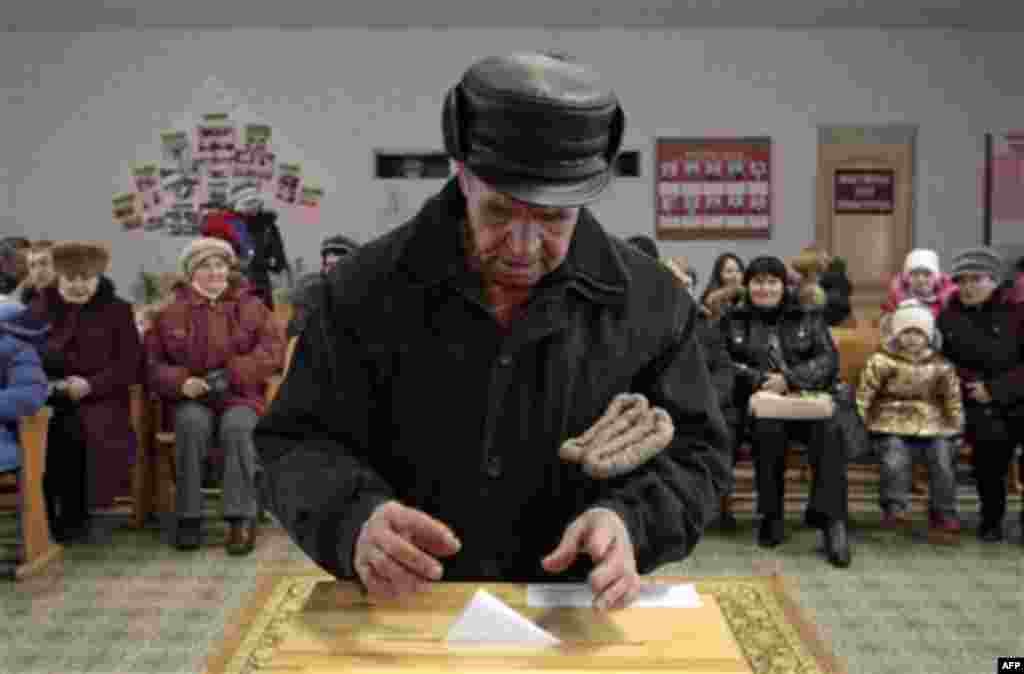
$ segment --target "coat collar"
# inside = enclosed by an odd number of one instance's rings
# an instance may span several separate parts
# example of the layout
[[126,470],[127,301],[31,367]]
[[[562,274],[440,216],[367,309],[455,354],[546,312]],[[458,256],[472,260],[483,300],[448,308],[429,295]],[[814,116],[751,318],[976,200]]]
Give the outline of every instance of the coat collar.
[[[412,232],[398,258],[398,267],[407,272],[420,286],[433,286],[462,277],[469,273],[461,228],[465,217],[465,201],[455,179],[451,179],[439,193],[427,201],[410,223]],[[630,279],[630,275],[613,243],[593,216],[585,206],[581,211],[566,259],[561,266],[542,280],[537,288],[566,285],[593,301],[610,304],[623,302]]]

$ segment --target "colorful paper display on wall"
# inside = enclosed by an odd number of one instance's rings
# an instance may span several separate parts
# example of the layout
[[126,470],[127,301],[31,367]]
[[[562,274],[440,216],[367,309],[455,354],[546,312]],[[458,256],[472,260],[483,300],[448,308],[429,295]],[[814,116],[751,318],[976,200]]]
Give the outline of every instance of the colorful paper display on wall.
[[656,233],[660,239],[728,239],[771,238],[771,140],[767,138],[740,138],[736,139],[658,139],[655,152],[656,172],[655,186],[656,212]]
[[319,183],[304,183],[301,163],[280,162],[272,145],[273,129],[269,124],[251,123],[240,125],[226,113],[209,113],[202,116],[191,132],[179,128],[160,131],[161,156],[159,161],[136,164],[131,168],[132,190],[113,197],[113,219],[122,229],[156,231],[175,236],[193,236],[198,234],[203,217],[208,211],[232,207],[230,194],[240,185],[256,183],[264,207],[279,210],[294,210],[302,223],[319,222],[319,212],[325,193]]

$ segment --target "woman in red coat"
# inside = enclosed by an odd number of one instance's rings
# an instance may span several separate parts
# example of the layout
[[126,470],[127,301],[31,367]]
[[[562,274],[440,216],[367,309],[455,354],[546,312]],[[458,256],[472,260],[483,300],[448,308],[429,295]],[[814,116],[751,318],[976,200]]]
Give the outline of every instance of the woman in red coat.
[[130,418],[130,387],[140,380],[142,350],[130,303],[116,296],[114,284],[105,276],[110,257],[106,245],[82,242],[62,242],[53,247],[52,254],[57,283],[41,290],[31,304],[32,313],[50,323],[51,331],[40,356],[51,385],[49,403],[53,409],[50,425],[43,486],[54,536],[58,541],[71,542],[87,535],[89,508],[111,506],[116,496],[130,493],[130,478],[137,442]]
[[284,333],[262,301],[239,282],[237,257],[232,247],[222,240],[204,237],[194,240],[184,250],[179,261],[183,278],[173,289],[169,304],[158,312],[145,338],[148,378],[150,389],[174,405],[174,425],[176,440],[176,502],[178,521],[176,544],[180,549],[194,549],[200,545],[201,488],[201,466],[215,436],[225,455],[223,487],[224,518],[231,524],[226,547],[231,554],[247,554],[254,549],[257,503],[255,483],[257,469],[251,433],[264,409],[266,381],[284,365]]

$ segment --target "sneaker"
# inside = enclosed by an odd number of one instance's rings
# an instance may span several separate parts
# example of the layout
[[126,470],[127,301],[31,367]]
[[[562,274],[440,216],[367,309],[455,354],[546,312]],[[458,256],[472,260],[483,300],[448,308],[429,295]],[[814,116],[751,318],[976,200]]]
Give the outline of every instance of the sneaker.
[[904,510],[897,510],[896,509],[883,511],[880,524],[882,529],[891,530],[896,530],[908,528],[911,524],[911,519],[908,513]]
[[932,512],[929,517],[929,522],[928,541],[934,544],[957,545],[960,541],[961,525],[959,519],[954,516],[947,516],[940,513]]

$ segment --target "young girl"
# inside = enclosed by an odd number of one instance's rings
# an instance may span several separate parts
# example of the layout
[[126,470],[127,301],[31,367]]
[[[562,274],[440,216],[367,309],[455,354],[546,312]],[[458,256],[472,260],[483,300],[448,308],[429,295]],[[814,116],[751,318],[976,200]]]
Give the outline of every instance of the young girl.
[[939,257],[935,251],[927,249],[914,249],[907,255],[902,272],[894,276],[890,284],[888,300],[882,307],[883,314],[892,313],[905,299],[916,299],[928,307],[936,318],[956,289],[956,285],[950,277],[940,272]]
[[868,361],[861,375],[857,399],[857,407],[869,430],[878,437],[881,457],[881,487],[882,527],[897,528],[910,525],[909,510],[913,460],[919,456],[928,464],[930,483],[929,539],[938,543],[955,543],[959,541],[960,524],[956,509],[955,450],[949,438],[960,433],[963,427],[963,411],[959,380],[955,367],[936,349],[937,335],[934,316],[929,306],[913,299],[902,302],[889,318],[890,338]]

